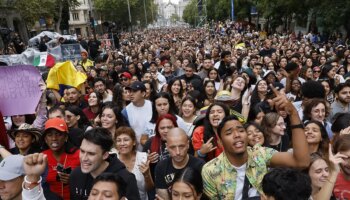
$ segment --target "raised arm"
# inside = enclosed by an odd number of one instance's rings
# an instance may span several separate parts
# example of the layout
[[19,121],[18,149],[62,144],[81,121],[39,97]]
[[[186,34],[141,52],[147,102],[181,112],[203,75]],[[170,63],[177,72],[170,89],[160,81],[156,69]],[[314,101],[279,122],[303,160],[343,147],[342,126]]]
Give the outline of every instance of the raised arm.
[[284,110],[288,113],[290,120],[290,126],[292,133],[293,153],[285,152],[279,152],[274,154],[269,164],[273,167],[287,167],[304,168],[308,167],[310,160],[310,156],[308,153],[308,146],[302,123],[300,119],[297,111],[293,105],[286,97],[284,94],[280,94],[272,85],[270,85],[276,96],[273,100],[276,110]]

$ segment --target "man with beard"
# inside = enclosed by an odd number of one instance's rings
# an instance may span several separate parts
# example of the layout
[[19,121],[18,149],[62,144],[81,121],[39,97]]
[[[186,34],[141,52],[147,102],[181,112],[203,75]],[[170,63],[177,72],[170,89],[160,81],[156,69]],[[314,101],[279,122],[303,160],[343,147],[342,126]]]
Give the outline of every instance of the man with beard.
[[349,112],[350,110],[350,82],[348,81],[344,83],[341,83],[335,87],[334,91],[336,99],[331,105],[331,112],[329,116],[329,119],[332,120],[332,119],[336,113],[342,113]]
[[167,140],[166,147],[170,154],[170,158],[160,161],[157,165],[155,169],[155,184],[157,195],[165,200],[170,199],[168,195],[168,189],[172,184],[175,174],[179,173],[184,169],[189,167],[196,170],[200,173],[202,168],[205,163],[204,161],[189,154],[188,155],[189,145],[189,139],[183,129],[179,128],[173,128],[167,135]]
[[96,78],[94,81],[94,89],[100,93],[103,97],[103,103],[110,101],[112,101],[113,95],[109,93],[108,92],[106,89],[106,83],[104,79],[100,78]]
[[261,184],[264,176],[268,171],[268,167],[287,167],[304,168],[308,167],[309,161],[309,155],[304,153],[308,151],[308,146],[305,135],[303,125],[294,106],[287,99],[284,94],[279,93],[275,88],[271,88],[276,96],[273,100],[276,110],[281,111],[283,110],[289,113],[289,117],[293,136],[293,153],[287,152],[278,152],[273,149],[257,145],[253,147],[248,147],[248,143],[247,132],[237,117],[233,115],[225,117],[219,125],[217,130],[219,142],[224,146],[224,152],[217,157],[205,164],[202,171],[203,183],[203,191],[209,198],[214,200],[219,199],[246,199],[249,197],[256,197],[263,193]]

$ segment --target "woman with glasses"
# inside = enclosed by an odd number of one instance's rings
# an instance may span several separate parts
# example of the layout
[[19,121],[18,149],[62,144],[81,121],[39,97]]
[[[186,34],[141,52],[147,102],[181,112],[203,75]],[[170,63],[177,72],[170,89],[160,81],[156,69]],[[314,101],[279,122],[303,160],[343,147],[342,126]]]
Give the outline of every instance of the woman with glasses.
[[285,132],[286,128],[286,124],[283,118],[283,117],[276,113],[272,112],[271,113],[267,113],[264,117],[261,123],[261,127],[262,127],[266,142],[266,146],[274,149],[280,152],[285,152],[288,150],[290,141],[288,136]]
[[312,120],[314,120],[320,122],[325,128],[327,132],[329,139],[332,139],[333,135],[332,131],[331,130],[331,124],[328,120],[327,122],[327,118],[329,114],[329,109],[327,103],[322,99],[313,99],[305,105],[303,113],[304,117],[303,121]]

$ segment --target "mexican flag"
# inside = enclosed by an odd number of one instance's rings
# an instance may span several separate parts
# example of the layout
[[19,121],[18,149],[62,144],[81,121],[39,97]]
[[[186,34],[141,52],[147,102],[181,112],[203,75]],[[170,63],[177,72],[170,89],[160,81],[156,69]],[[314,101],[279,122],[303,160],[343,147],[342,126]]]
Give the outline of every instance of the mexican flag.
[[42,52],[39,54],[35,55],[34,60],[34,61],[33,65],[36,66],[45,66],[50,67],[54,66],[55,62],[55,58],[50,54],[46,52]]

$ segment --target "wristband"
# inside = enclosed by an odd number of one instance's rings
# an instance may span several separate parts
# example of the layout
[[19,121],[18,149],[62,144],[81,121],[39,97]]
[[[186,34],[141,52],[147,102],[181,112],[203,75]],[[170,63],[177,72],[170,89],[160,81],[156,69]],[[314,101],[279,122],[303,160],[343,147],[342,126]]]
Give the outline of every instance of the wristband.
[[295,125],[290,125],[290,129],[293,130],[291,129],[295,129],[299,128],[304,129],[304,125],[302,124],[299,124]]
[[27,176],[24,177],[24,182],[30,185],[37,185],[41,183],[42,181],[42,177],[40,176],[39,180],[36,182],[31,182],[27,180]]
[[202,158],[206,157],[205,153],[204,155],[202,154],[201,154],[200,150],[197,150],[197,155]]

